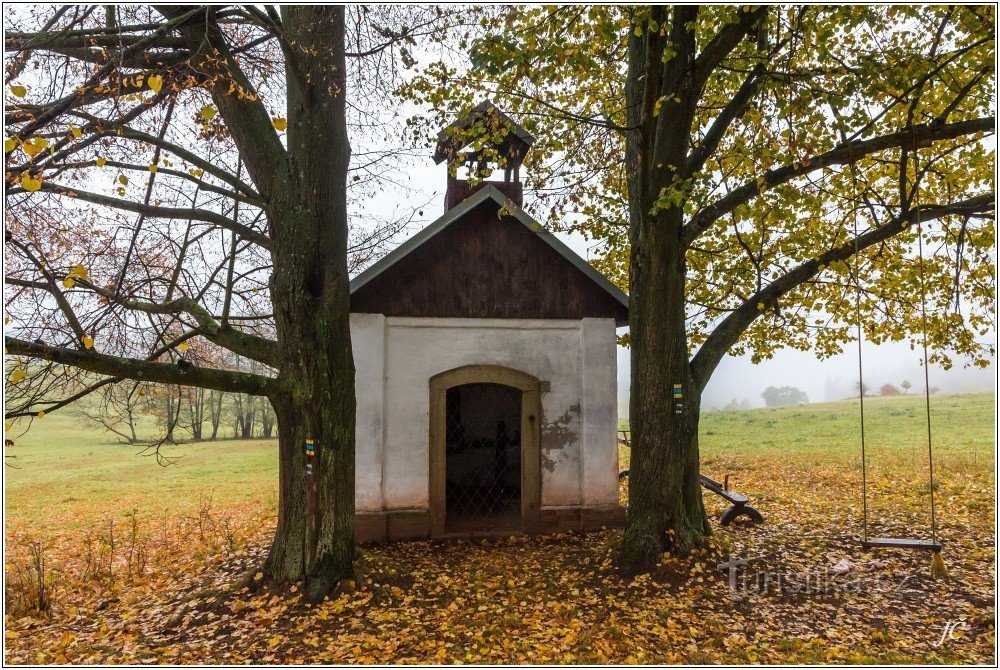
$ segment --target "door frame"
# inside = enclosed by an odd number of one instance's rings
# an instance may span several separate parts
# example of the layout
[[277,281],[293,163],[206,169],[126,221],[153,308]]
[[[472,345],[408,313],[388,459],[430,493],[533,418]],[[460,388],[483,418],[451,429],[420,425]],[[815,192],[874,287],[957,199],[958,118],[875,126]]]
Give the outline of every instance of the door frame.
[[443,372],[430,378],[429,437],[429,512],[431,537],[446,536],[446,392],[453,387],[478,383],[498,384],[522,391],[521,414],[521,522],[523,532],[534,533],[538,527],[540,500],[540,430],[541,420],[540,383],[538,379],[526,373],[510,368],[494,365],[469,365]]

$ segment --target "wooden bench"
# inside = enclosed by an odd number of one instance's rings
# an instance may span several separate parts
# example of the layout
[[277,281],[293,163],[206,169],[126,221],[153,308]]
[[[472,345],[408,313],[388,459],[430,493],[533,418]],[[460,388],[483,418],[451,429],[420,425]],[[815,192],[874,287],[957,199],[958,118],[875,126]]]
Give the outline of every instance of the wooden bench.
[[721,515],[720,524],[726,526],[740,516],[745,516],[755,523],[763,523],[763,518],[759,511],[749,504],[749,498],[742,494],[728,489],[728,475],[724,484],[704,475],[700,475],[700,482],[702,486],[728,501],[732,506]]
[[[728,489],[728,474],[723,482],[719,482],[705,475],[700,475],[701,486],[728,501],[732,505],[720,516],[720,525],[727,526],[733,521],[741,516],[746,517],[754,523],[762,523],[764,519],[760,512],[750,505],[748,497],[738,492]],[[619,436],[617,440],[619,444],[631,448],[630,442],[627,437]],[[619,471],[619,481],[623,480],[629,476],[629,469]]]

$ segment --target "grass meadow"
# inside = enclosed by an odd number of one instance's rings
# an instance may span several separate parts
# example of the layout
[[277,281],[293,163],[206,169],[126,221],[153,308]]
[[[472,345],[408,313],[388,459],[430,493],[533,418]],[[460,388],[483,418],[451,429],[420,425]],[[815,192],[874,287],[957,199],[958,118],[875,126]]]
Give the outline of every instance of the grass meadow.
[[[319,609],[306,606],[295,593],[235,594],[219,602],[198,596],[205,587],[224,588],[260,561],[274,525],[278,460],[275,440],[221,440],[163,447],[169,466],[136,446],[119,443],[66,410],[9,429],[5,472],[6,662],[13,663],[271,662],[896,663],[995,662],[995,395],[978,394],[932,397],[938,522],[950,579],[930,580],[926,554],[861,551],[861,468],[857,401],[705,414],[700,426],[703,471],[747,495],[765,517],[765,524],[718,529],[702,555],[666,559],[652,576],[628,579],[615,572],[613,557],[620,530],[530,538],[407,543],[361,550],[358,581]],[[871,535],[929,536],[926,434],[922,396],[866,399]],[[732,555],[750,556],[777,572],[827,573],[838,564],[851,566],[840,582],[818,594],[751,589],[736,594],[715,564]],[[33,611],[30,590],[41,557],[46,611]],[[955,638],[937,646],[944,624],[961,620]],[[726,503],[706,493],[709,516],[716,521]],[[621,466],[628,466],[628,449],[620,449]]]

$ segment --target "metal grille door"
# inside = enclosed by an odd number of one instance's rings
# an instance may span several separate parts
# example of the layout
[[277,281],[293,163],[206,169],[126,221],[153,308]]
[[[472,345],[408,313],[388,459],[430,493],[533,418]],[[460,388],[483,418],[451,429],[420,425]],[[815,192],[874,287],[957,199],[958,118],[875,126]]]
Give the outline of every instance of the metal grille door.
[[449,389],[446,394],[446,531],[451,532],[484,532],[520,529],[521,465],[520,430],[521,391],[501,385],[480,383],[463,385]]

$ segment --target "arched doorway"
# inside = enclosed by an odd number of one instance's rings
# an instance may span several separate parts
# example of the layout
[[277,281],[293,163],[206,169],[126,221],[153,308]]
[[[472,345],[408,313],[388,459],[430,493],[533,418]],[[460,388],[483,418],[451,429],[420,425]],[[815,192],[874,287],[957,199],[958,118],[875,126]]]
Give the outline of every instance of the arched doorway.
[[540,397],[538,379],[521,372],[500,366],[467,366],[436,375],[430,381],[430,510],[432,536],[481,535],[534,530],[537,525],[540,493],[539,456]]

